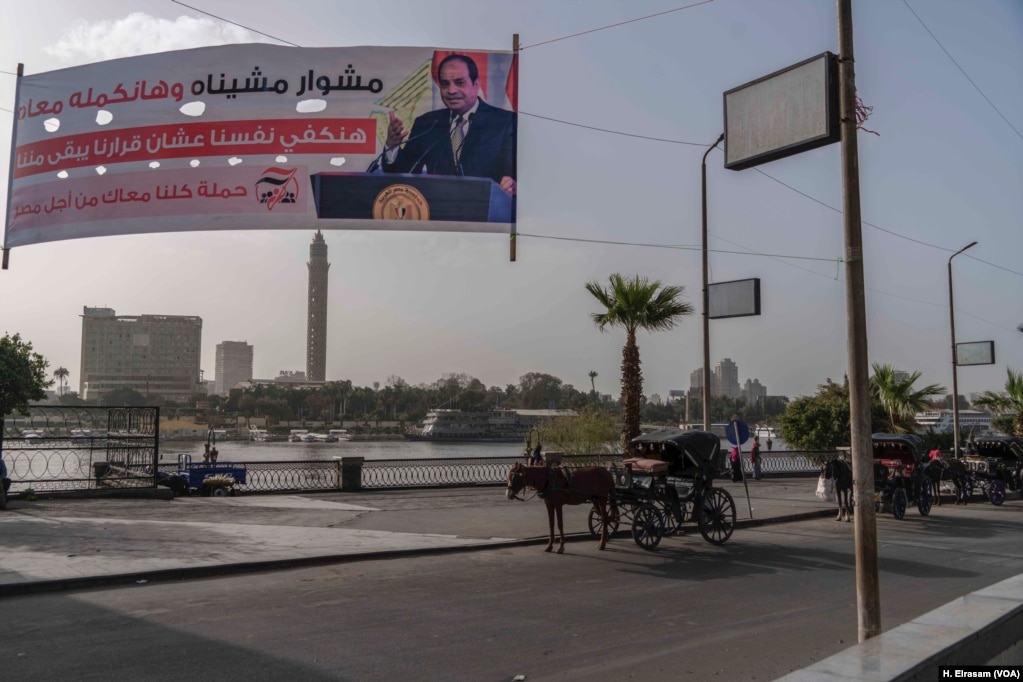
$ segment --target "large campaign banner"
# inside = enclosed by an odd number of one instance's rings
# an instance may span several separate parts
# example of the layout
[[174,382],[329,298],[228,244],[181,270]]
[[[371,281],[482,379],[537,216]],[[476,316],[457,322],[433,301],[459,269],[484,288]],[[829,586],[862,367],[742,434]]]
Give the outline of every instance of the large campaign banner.
[[511,52],[480,52],[404,47],[302,48],[247,44],[176,51],[103,62],[19,78],[4,247],[105,235],[226,229],[379,229],[508,232],[513,228],[516,198],[517,64]]

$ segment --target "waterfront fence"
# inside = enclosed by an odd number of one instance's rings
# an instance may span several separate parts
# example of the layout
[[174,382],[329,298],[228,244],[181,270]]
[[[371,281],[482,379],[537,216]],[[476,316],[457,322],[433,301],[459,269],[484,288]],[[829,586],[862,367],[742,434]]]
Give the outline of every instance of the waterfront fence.
[[11,493],[16,494],[30,489],[35,492],[75,492],[100,489],[151,488],[156,486],[156,464],[158,460],[158,439],[159,407],[32,406],[30,416],[11,415],[5,418],[0,433],[0,452],[12,480]]
[[[158,440],[159,407],[136,408],[33,406],[30,417],[8,417],[0,434],[0,451],[13,481],[11,493],[17,495],[29,489],[37,493],[66,493],[127,488],[155,488],[161,473],[171,475],[179,472],[177,463],[159,463]],[[233,486],[238,492],[275,493],[373,489],[431,488],[504,485],[511,465],[526,458],[520,457],[365,460],[361,457],[298,461],[232,462],[233,467],[245,467],[246,481]],[[837,452],[780,451],[763,453],[762,472],[766,475],[811,475],[819,472],[821,464]],[[566,467],[605,466],[621,459],[621,455],[566,455],[559,458]],[[742,458],[747,475],[753,472],[746,452]]]

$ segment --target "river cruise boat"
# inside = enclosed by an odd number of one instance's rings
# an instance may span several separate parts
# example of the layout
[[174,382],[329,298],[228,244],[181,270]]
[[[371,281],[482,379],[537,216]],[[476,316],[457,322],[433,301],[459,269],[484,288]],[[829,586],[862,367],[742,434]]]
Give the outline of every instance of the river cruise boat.
[[473,412],[467,412],[455,409],[436,409],[428,412],[421,428],[405,433],[405,439],[416,441],[457,442],[523,442],[533,424],[514,410],[497,410]]

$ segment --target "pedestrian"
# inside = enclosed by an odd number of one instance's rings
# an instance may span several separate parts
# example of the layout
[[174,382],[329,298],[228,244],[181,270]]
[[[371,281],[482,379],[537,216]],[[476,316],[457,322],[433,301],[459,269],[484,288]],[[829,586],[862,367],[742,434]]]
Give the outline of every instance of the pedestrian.
[[731,463],[732,473],[732,482],[738,482],[742,480],[742,469],[740,452],[738,444],[731,449],[729,458]]
[[766,440],[766,444],[768,451],[772,451],[773,441],[769,434]]
[[941,452],[940,447],[936,446],[928,453],[928,458],[930,461],[941,460]]
[[753,441],[753,445],[750,453],[751,461],[753,468],[753,477],[755,481],[761,480],[761,459],[759,437],[755,436]]
[[542,444],[538,442],[533,450],[529,461],[529,465],[534,466],[543,465],[542,452]]

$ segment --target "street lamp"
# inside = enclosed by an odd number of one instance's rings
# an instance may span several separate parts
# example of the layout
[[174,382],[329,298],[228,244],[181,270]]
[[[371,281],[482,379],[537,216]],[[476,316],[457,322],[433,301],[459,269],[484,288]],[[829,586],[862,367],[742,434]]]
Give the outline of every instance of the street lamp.
[[708,148],[703,157],[702,168],[702,265],[703,341],[703,370],[702,393],[703,428],[707,431],[711,431],[710,400],[710,370],[709,311],[708,256],[707,195],[706,166],[707,155],[725,139],[723,132],[716,141]]
[[953,452],[957,458],[959,454],[960,436],[958,394],[957,371],[957,362],[955,332],[952,268],[952,259],[978,243],[974,241],[950,256],[948,263],[949,302],[952,358],[953,418],[954,448]]

